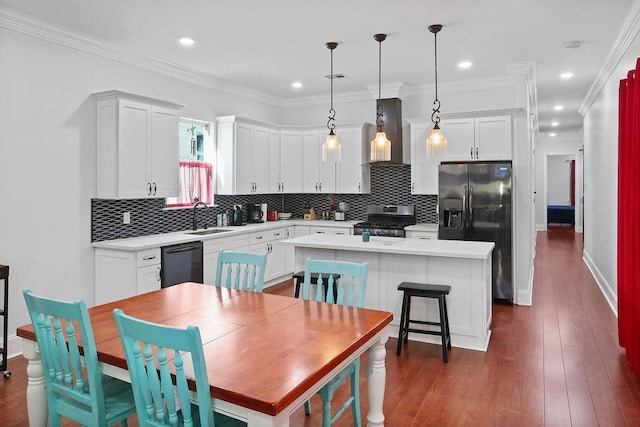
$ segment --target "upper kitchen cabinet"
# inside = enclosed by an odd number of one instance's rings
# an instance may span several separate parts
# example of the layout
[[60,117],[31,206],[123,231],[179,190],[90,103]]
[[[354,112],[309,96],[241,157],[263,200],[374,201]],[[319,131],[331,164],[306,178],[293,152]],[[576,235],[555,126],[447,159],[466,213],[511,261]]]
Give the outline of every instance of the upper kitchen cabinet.
[[235,116],[217,117],[217,194],[248,194],[259,193],[263,194],[268,192],[269,174],[269,142],[270,136],[269,129],[252,123]]
[[302,193],[302,174],[303,170],[302,159],[303,146],[302,145],[302,131],[296,130],[271,130],[269,136],[269,193]]
[[304,193],[336,193],[336,171],[335,162],[331,161],[323,162],[322,157],[322,145],[329,132],[325,129],[323,130],[307,130],[303,131],[303,171],[302,180]]
[[[431,133],[433,126],[431,121],[426,122],[423,120],[409,120],[410,124],[411,146],[411,194],[438,194],[438,167],[441,161],[434,159],[426,159],[426,140]],[[449,138],[448,133],[445,137]]]
[[172,197],[178,195],[178,168],[179,160],[178,111],[182,105],[119,91],[110,91],[93,94],[97,100],[97,198],[115,199],[161,197]]
[[512,155],[511,116],[493,116],[443,120],[439,123],[443,133],[447,138],[447,152],[446,161],[475,161],[510,160]]
[[367,163],[367,149],[369,140],[373,138],[373,124],[365,123],[362,125],[337,129],[336,135],[338,140],[341,144],[341,161],[336,163],[336,193],[357,194],[364,194],[370,192],[370,174],[369,167]]

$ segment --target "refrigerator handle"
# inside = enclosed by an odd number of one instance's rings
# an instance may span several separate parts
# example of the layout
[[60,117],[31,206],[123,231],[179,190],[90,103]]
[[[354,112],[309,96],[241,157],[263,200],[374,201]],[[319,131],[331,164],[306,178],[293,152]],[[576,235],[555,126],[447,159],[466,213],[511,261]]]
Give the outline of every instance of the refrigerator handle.
[[469,202],[468,200],[469,208],[468,228],[470,232],[473,225],[473,187],[471,184],[469,187],[469,196],[468,194]]
[[464,184],[463,187],[462,211],[463,218],[462,219],[462,226],[465,230],[466,229],[468,225],[467,204],[468,189],[466,184]]

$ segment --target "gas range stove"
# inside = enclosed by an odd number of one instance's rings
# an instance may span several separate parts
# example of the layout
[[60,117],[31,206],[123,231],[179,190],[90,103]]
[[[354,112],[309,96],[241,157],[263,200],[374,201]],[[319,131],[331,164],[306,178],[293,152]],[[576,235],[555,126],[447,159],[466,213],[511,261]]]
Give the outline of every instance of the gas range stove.
[[369,205],[367,208],[367,220],[354,224],[354,235],[361,235],[364,231],[368,231],[372,236],[399,237],[405,237],[405,226],[416,224],[414,204],[405,206],[399,205]]

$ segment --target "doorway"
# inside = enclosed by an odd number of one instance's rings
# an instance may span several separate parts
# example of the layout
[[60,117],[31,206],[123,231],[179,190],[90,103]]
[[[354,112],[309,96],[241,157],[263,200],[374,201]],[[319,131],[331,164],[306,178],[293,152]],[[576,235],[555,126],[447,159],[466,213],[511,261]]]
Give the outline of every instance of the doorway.
[[575,153],[555,153],[545,155],[544,176],[545,186],[543,218],[547,229],[551,228],[570,229],[580,232],[582,228],[582,212],[581,208],[582,188],[582,166],[579,162]]

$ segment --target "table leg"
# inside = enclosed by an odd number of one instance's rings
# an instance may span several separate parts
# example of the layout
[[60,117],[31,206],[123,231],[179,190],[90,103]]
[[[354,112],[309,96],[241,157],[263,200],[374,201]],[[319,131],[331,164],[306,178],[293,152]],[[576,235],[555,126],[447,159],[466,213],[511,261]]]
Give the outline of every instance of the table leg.
[[380,427],[384,426],[383,402],[384,396],[386,376],[385,360],[386,352],[385,345],[389,337],[385,335],[368,349],[368,379],[367,383],[368,387],[369,411],[367,415],[367,427]]
[[48,410],[43,369],[40,355],[35,342],[29,340],[23,339],[23,356],[28,360],[27,371],[28,380],[26,394],[29,425],[33,427],[47,426]]

